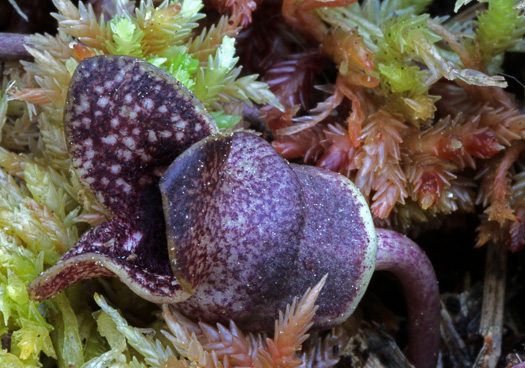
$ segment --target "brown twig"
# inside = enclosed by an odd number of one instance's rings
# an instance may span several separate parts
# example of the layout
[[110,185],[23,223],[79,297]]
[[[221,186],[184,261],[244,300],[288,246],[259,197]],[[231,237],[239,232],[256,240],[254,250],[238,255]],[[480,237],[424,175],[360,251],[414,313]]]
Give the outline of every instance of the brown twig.
[[23,34],[9,33],[0,33],[0,60],[8,60],[31,59],[32,57],[29,53],[24,47],[25,39],[27,35]]
[[501,353],[502,331],[505,289],[506,273],[507,251],[504,247],[492,243],[488,243],[487,247],[486,266],[483,296],[482,313],[479,332],[484,337],[484,343],[472,368],[495,368]]
[[448,352],[452,361],[456,363],[456,366],[466,367],[470,366],[472,362],[467,351],[467,347],[461,336],[457,331],[454,325],[451,317],[443,302],[442,304],[441,311],[441,333],[443,345]]

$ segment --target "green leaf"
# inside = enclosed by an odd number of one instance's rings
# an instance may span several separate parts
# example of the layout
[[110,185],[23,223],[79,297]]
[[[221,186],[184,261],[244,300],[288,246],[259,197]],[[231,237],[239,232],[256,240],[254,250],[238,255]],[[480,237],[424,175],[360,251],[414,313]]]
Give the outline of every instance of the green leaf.
[[125,17],[116,17],[107,23],[112,34],[111,37],[113,42],[106,41],[106,46],[110,54],[116,54],[140,57],[143,55],[141,42],[144,37],[145,32],[129,19]]
[[284,108],[275,95],[270,90],[268,84],[256,80],[258,76],[256,75],[249,75],[237,79],[227,84],[221,92],[221,100],[228,102],[227,95],[238,99],[251,106],[253,102],[260,104],[271,105],[276,107],[283,112]]
[[520,14],[520,9],[514,9],[515,0],[488,0],[488,7],[486,11],[479,13],[477,22],[477,40],[480,48],[479,53],[486,64],[490,63],[495,56],[513,47],[519,43],[525,33],[525,17]]
[[25,363],[21,361],[19,357],[3,349],[0,349],[0,363],[1,361],[3,367],[8,368],[26,368],[28,367]]
[[[94,300],[112,320],[115,324],[116,328],[126,339],[128,344],[132,346],[138,353],[142,355],[147,363],[155,367],[165,366],[164,365],[163,359],[169,355],[168,350],[158,341],[144,335],[143,330],[130,326],[125,319],[121,316],[119,312],[108,305],[104,298],[95,293]],[[118,337],[113,343],[118,344]]]
[[185,86],[191,90],[195,84],[193,76],[197,71],[199,67],[199,61],[190,55],[186,46],[172,46],[163,51],[159,56],[165,59],[165,62],[160,65],[161,68],[167,71],[171,74]]
[[381,74],[381,82],[386,85],[388,85],[390,92],[399,93],[411,92],[411,94],[419,93],[423,93],[426,89],[424,81],[426,73],[423,73],[419,67],[415,65],[408,65],[399,60],[390,60],[390,63],[379,63],[378,68]]
[[155,57],[147,59],[148,62],[155,66],[159,68],[163,68],[163,65],[168,59],[164,57]]
[[196,97],[206,106],[217,100],[217,95],[220,93],[227,83],[232,82],[227,77],[228,73],[233,69],[238,60],[238,57],[234,57],[235,52],[234,39],[225,36],[222,41],[221,45],[217,49],[215,57],[210,56],[207,66],[200,69],[200,71],[197,75],[195,86],[193,90]]
[[99,332],[102,336],[106,338],[111,348],[123,352],[126,348],[126,340],[123,334],[118,330],[116,325],[112,318],[106,313],[102,312],[97,316],[96,320]]
[[429,6],[432,0],[386,0],[381,3],[379,15],[379,18],[381,22],[385,21],[395,16],[407,15],[412,16],[420,14]]
[[[183,45],[193,29],[198,27],[198,20],[206,16],[198,12],[203,6],[202,0],[187,0],[183,1],[165,0],[155,7],[152,0],[145,0],[140,2],[139,7],[135,9],[134,14],[133,21],[136,21],[138,27],[142,29],[146,33],[144,49],[144,54],[150,57],[155,55],[151,51],[152,47],[156,54],[163,49],[172,45]],[[181,10],[177,10],[179,5]]]
[[210,114],[214,119],[218,125],[219,129],[224,130],[232,128],[233,126],[241,121],[242,117],[238,115],[230,115],[224,114],[224,111],[216,111],[214,112],[210,112]]
[[52,316],[53,324],[56,330],[54,333],[58,356],[59,367],[80,367],[84,362],[83,347],[79,332],[79,327],[76,314],[64,292],[54,296],[50,303],[54,305]]
[[15,331],[12,335],[12,344],[16,346],[20,349],[19,355],[21,360],[34,359],[38,360],[41,351],[45,353],[48,356],[56,358],[56,356],[51,339],[50,334],[52,327],[48,325],[43,325],[35,321],[22,318],[19,321],[21,328]]

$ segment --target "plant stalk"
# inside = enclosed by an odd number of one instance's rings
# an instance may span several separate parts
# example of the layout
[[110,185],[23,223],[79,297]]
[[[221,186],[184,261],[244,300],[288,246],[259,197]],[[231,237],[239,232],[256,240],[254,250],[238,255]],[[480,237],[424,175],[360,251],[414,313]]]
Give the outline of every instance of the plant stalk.
[[377,229],[378,247],[376,262],[376,270],[384,270],[392,272],[400,281],[404,291],[408,312],[409,343],[407,356],[410,362],[417,368],[436,368],[440,344],[440,297],[437,279],[431,263],[421,248],[415,243],[406,237],[391,230]]
[[25,48],[25,37],[28,36],[24,34],[8,33],[0,33],[0,60],[10,60],[31,59],[32,57],[29,53]]

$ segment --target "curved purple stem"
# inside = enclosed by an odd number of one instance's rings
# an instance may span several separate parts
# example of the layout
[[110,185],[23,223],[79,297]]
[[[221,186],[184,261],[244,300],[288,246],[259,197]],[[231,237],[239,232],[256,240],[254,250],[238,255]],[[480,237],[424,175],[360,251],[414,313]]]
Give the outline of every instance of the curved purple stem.
[[408,238],[391,230],[377,229],[378,246],[376,264],[376,270],[384,270],[392,272],[397,276],[403,286],[408,310],[409,335],[408,360],[418,368],[432,368],[436,366],[440,344],[440,298],[438,284],[432,265],[420,247]]
[[26,34],[4,33],[0,33],[0,60],[12,60],[27,59],[31,59],[32,57],[29,53],[24,47]]

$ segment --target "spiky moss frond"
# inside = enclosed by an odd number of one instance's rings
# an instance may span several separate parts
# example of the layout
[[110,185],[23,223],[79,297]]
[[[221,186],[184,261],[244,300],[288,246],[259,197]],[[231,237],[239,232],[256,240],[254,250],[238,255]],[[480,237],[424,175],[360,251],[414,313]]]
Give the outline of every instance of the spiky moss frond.
[[[405,1],[389,1],[381,2],[372,0],[361,3],[355,3],[346,7],[317,9],[317,14],[325,21],[333,26],[332,31],[322,43],[323,48],[331,51],[332,57],[339,66],[340,74],[345,74],[345,62],[338,59],[337,47],[326,44],[338,31],[341,35],[334,44],[343,43],[342,38],[358,31],[365,44],[373,54],[370,62],[376,65],[368,73],[381,81],[382,91],[388,98],[386,102],[390,110],[404,114],[406,121],[418,126],[422,124],[428,125],[436,109],[434,104],[439,97],[430,95],[427,89],[441,77],[451,80],[457,80],[476,85],[505,87],[506,83],[500,76],[490,77],[477,70],[459,67],[455,58],[449,58],[450,54],[435,45],[441,39],[429,26],[429,15],[419,14],[428,6],[428,1],[409,2]],[[351,78],[346,83],[356,84]],[[423,63],[427,68],[420,68]]]
[[[322,142],[324,142],[326,138],[325,128],[327,127],[322,123],[316,125],[311,129],[302,131],[273,141],[272,144],[275,149],[284,157],[290,160],[294,159],[301,158],[304,163],[309,164],[315,164],[325,152],[325,148]],[[343,132],[347,132],[345,128]]]
[[525,18],[515,6],[518,2],[515,0],[485,0],[488,4],[488,8],[478,15],[477,24],[476,40],[479,46],[479,54],[483,60],[483,63],[486,65],[492,62],[494,57],[511,48],[518,44],[525,33]]
[[[390,105],[409,118],[407,120],[417,125],[433,117],[436,109],[434,104],[440,97],[430,95],[427,89],[441,77],[451,80],[456,80],[475,85],[506,87],[506,83],[502,77],[498,76],[490,77],[474,69],[461,68],[454,60],[447,59],[447,54],[439,49],[436,44],[441,38],[428,27],[429,15],[410,16],[406,15],[392,18],[385,23],[382,28],[385,37],[378,41],[380,48],[376,55],[381,82],[386,95],[392,94]],[[428,69],[419,68],[419,63],[425,64]]]
[[98,328],[102,336],[107,340],[111,350],[101,356],[92,359],[88,364],[94,367],[98,364],[104,363],[108,364],[120,362],[130,362],[130,347],[136,350],[135,359],[138,357],[151,367],[164,367],[168,366],[168,360],[175,357],[171,349],[162,342],[152,337],[153,330],[146,330],[130,326],[126,320],[122,317],[118,311],[109,306],[103,297],[95,294],[95,300],[102,310],[96,317]]
[[[449,186],[444,187],[443,192],[434,206],[424,210],[417,201],[408,198],[403,205],[396,205],[389,217],[378,222],[378,226],[387,226],[405,233],[420,234],[429,229],[439,230],[448,215],[474,213],[476,184],[472,178],[457,175],[456,179],[451,181]],[[418,224],[417,228],[414,224]]]
[[[176,365],[217,368],[228,367],[265,367],[269,368],[286,367],[296,367],[305,364],[297,354],[308,336],[306,332],[312,325],[311,321],[316,309],[315,302],[325,281],[324,277],[317,285],[307,291],[299,301],[296,297],[292,305],[288,305],[285,313],[280,313],[275,325],[275,332],[273,340],[262,334],[244,334],[231,320],[229,328],[217,323],[216,327],[203,323],[195,323],[190,321],[168,305],[163,306],[163,315],[170,332],[163,332],[172,343],[178,353],[185,361],[172,359]],[[324,356],[335,364],[336,360],[326,354],[318,355],[322,364]],[[330,363],[326,362],[325,366],[330,367]]]
[[[330,122],[306,116],[294,117],[291,113],[270,115],[269,127],[279,135],[273,145],[289,157],[303,157],[308,152],[315,152],[316,159],[307,162],[340,172],[357,181],[370,200],[374,213],[386,220],[393,209],[398,205],[403,219],[426,219],[434,217],[439,209],[445,214],[456,208],[472,208],[472,196],[460,191],[453,201],[442,197],[452,188],[462,187],[454,184],[460,172],[468,168],[475,168],[501,151],[508,151],[513,143],[523,139],[523,116],[515,107],[515,102],[501,89],[507,85],[502,77],[487,75],[495,72],[494,63],[501,61],[501,53],[514,47],[522,37],[522,15],[517,12],[516,1],[499,0],[489,4],[487,11],[479,13],[477,22],[467,22],[460,33],[456,24],[423,13],[430,1],[388,1],[368,0],[341,7],[324,7],[316,3],[302,10],[300,2],[286,0],[285,7],[296,9],[294,14],[283,13],[291,25],[300,18],[306,23],[296,27],[304,33],[319,24],[320,19],[326,23],[319,29],[313,30],[310,35],[320,43],[320,49],[337,64],[339,79],[343,80],[344,98],[328,113]],[[399,116],[399,134],[377,136],[368,149],[389,165],[376,164],[374,173],[368,169],[377,159],[363,154],[362,149],[374,116],[379,111]],[[348,139],[353,147],[334,144],[326,137],[325,127],[333,121],[347,121]],[[492,40],[489,29],[504,19],[508,20],[491,52],[490,45],[482,46],[482,39]],[[384,140],[396,145],[409,157],[412,164],[400,160],[400,155],[388,156],[381,145]],[[343,52],[349,39],[354,41],[352,56]],[[488,50],[489,59],[481,59],[479,52],[483,46]],[[408,191],[414,193],[419,209],[407,197]],[[478,28],[480,21],[490,24],[485,31]],[[311,124],[291,124],[303,120],[311,120]],[[462,198],[467,201],[464,206],[458,203]],[[373,85],[374,80],[379,81],[379,88]],[[406,211],[415,211],[414,216],[408,215]],[[382,166],[388,171],[379,173]],[[487,185],[489,191],[496,189]],[[323,126],[316,130],[316,124]]]
[[[61,366],[80,366],[83,362],[84,342],[92,346],[99,346],[96,334],[91,333],[90,324],[90,311],[85,306],[71,305],[69,298],[61,294],[43,304],[29,300],[27,285],[48,265],[52,265],[76,237],[75,211],[66,214],[64,208],[56,214],[50,211],[42,202],[55,201],[60,204],[62,200],[59,195],[60,191],[51,189],[52,184],[48,181],[43,187],[38,187],[40,172],[29,164],[24,167],[24,177],[30,185],[19,186],[12,177],[0,169],[0,220],[2,229],[0,231],[0,315],[2,319],[0,323],[1,334],[11,334],[12,338],[10,353],[3,352],[2,357],[16,366],[33,367],[39,366],[41,352],[50,357],[56,358]],[[77,294],[75,303],[82,304],[83,297]],[[45,189],[51,192],[46,194]]]
[[108,38],[108,34],[103,14],[98,20],[90,3],[87,7],[81,1],[77,8],[70,0],[53,0],[53,3],[59,12],[51,14],[58,20],[58,30],[64,34],[74,37],[86,45],[95,48],[106,51],[105,44]]
[[38,136],[34,109],[30,108],[25,102],[17,101],[13,101],[10,95],[10,91],[14,88],[15,84],[19,84],[23,83],[23,70],[18,63],[4,63],[4,73],[0,77],[0,145],[4,148],[21,152],[26,151],[31,143],[33,145]]
[[[477,247],[490,241],[505,244],[510,251],[519,251],[525,244],[523,235],[524,231],[522,224],[525,209],[521,187],[520,175],[512,176],[512,170],[521,152],[525,147],[523,141],[515,141],[509,149],[488,161],[485,166],[477,175],[482,180],[476,202],[485,206],[484,214],[481,218],[482,222],[478,228]],[[513,179],[517,181],[513,187],[512,183]]]
[[307,332],[313,325],[312,320],[316,310],[315,302],[320,292],[326,281],[327,275],[325,275],[318,284],[313,287],[308,289],[299,301],[296,297],[291,306],[287,304],[286,313],[279,312],[279,320],[275,322],[275,330],[273,339],[266,339],[267,350],[259,349],[258,357],[264,367],[295,367],[301,365],[301,360],[296,357],[295,352],[301,349],[302,345],[309,336]]
[[456,178],[452,172],[455,168],[455,166],[444,160],[432,155],[424,154],[410,156],[403,155],[404,167],[404,172],[406,173],[409,186],[409,191],[413,200],[418,201],[420,207],[424,210],[436,205],[442,196],[445,188],[450,187],[451,181]]
[[231,26],[230,23],[231,19],[226,16],[222,16],[216,25],[214,24],[208,28],[204,28],[199,35],[189,40],[186,45],[190,54],[201,62],[207,62],[211,55],[215,54],[216,50],[221,44],[222,39],[226,36],[234,39],[238,35],[240,28]]
[[196,77],[195,87],[193,89],[195,96],[206,106],[211,104],[216,101],[216,97],[220,91],[224,89],[228,73],[232,71],[239,58],[235,56],[234,40],[228,37],[224,37],[222,43],[217,49],[217,51],[214,57],[210,55],[207,63],[208,67],[200,70]]
[[512,192],[511,205],[518,220],[508,224],[508,229],[505,229],[507,234],[506,233],[505,244],[510,251],[515,252],[522,250],[525,246],[525,173],[521,162],[520,162],[517,169],[517,173],[512,178],[513,185],[512,186]]
[[57,357],[49,335],[54,328],[48,324],[37,309],[38,304],[30,301],[25,287],[33,277],[43,270],[44,253],[37,254],[24,247],[20,241],[1,230],[0,235],[0,314],[2,318],[0,325],[0,330],[2,334],[12,333],[13,340],[11,352],[9,359],[20,364],[37,365],[41,350],[48,356]]
[[340,88],[335,88],[333,92],[326,100],[321,102],[313,109],[309,111],[311,115],[306,115],[292,120],[298,124],[279,129],[275,132],[279,135],[289,135],[303,131],[312,127],[327,118],[334,109],[343,102],[344,94]]
[[141,43],[146,33],[142,29],[138,27],[127,18],[123,17],[111,19],[107,24],[110,28],[112,35],[112,41],[106,40],[106,45],[107,49],[110,54],[119,54],[132,56],[140,58],[143,57],[143,52]]
[[[70,60],[78,62],[79,58],[74,54],[73,49],[69,48],[69,54],[61,54],[56,57],[48,50],[39,51],[39,43],[46,40],[39,37],[28,36],[27,42],[33,46],[28,49],[34,58],[34,62],[21,62],[24,66],[28,74],[34,77],[35,82],[39,85],[39,90],[32,88],[28,91],[21,90],[20,94],[15,92],[14,96],[21,100],[25,100],[31,103],[38,104],[44,104],[51,103],[57,106],[64,106],[71,74],[68,69],[65,61]],[[68,52],[61,47],[61,51]],[[58,52],[53,53],[58,55]],[[56,44],[63,46],[59,43]]]
[[191,31],[198,26],[197,21],[204,18],[204,14],[198,12],[204,7],[201,0],[187,0],[182,2],[171,0],[166,0],[156,7],[151,0],[141,1],[139,6],[135,11],[136,20],[138,25],[144,32],[144,38],[142,42],[142,46],[146,54],[155,54],[169,46],[174,45],[180,45],[189,36]]
[[385,111],[379,111],[371,117],[367,125],[362,130],[362,145],[354,160],[355,164],[358,169],[355,180],[356,184],[365,195],[369,196],[373,190],[371,209],[375,217],[386,218],[397,202],[403,203],[408,194],[406,186],[406,177],[400,165],[401,156],[400,145],[402,141],[401,134],[407,128],[403,123],[401,116]]
[[[35,103],[52,103],[61,107],[64,103],[70,78],[79,61],[85,57],[98,54],[121,54],[143,58],[171,73],[200,98],[212,114],[224,110],[223,103],[235,102],[240,106],[245,103],[271,104],[281,108],[280,103],[268,89],[268,85],[256,81],[256,76],[248,76],[236,83],[241,69],[235,68],[238,58],[234,57],[235,49],[232,37],[237,36],[238,29],[229,25],[227,17],[220,20],[218,26],[212,26],[209,31],[203,30],[199,37],[191,38],[191,32],[198,26],[197,21],[205,16],[199,12],[203,5],[201,0],[165,1],[156,7],[151,0],[143,1],[134,12],[128,12],[123,5],[121,11],[106,23],[103,17],[97,19],[91,7],[80,3],[77,9],[69,0],[56,0],[55,4],[60,13],[54,15],[59,21],[59,33],[56,38],[48,36],[34,36],[28,40],[32,47],[30,51],[35,58],[35,62],[25,64],[27,70],[35,79],[40,88],[33,89],[27,88],[17,93],[16,97]],[[220,125],[229,128],[241,118],[219,115],[221,118]]]
[[266,106],[261,109],[262,115],[260,117],[271,130],[275,131],[292,125],[292,120],[300,108],[305,109],[310,108],[313,99],[315,78],[317,73],[321,72],[325,68],[324,62],[318,50],[313,49],[301,53],[289,55],[285,60],[275,64],[265,72],[264,79],[266,83],[270,86],[270,90],[279,98],[283,105],[285,111],[281,111],[273,106]]
[[488,162],[485,168],[478,173],[478,178],[482,178],[482,182],[480,188],[477,199],[477,203],[481,204],[486,208],[484,212],[488,215],[488,221],[496,221],[503,225],[506,220],[516,221],[517,219],[510,205],[512,193],[511,186],[511,176],[510,169],[518,158],[520,153],[525,147],[523,142],[519,141],[514,143],[510,148],[503,153],[495,157]]
[[[320,9],[316,11],[324,21],[347,32],[357,28],[369,49],[376,54],[376,61],[383,84],[390,80],[389,76],[394,79],[389,82],[393,87],[386,90],[392,92],[399,90],[411,91],[411,95],[421,94],[421,89],[428,89],[429,85],[442,76],[451,80],[459,79],[471,84],[480,85],[496,85],[502,87],[507,85],[500,76],[490,77],[473,69],[463,69],[454,64],[455,60],[447,60],[448,54],[442,52],[435,44],[440,38],[427,25],[430,16],[420,13],[428,6],[428,1],[411,2],[403,1],[387,1],[380,3],[375,0],[367,0],[361,4],[355,3],[346,7]],[[415,67],[417,62],[422,62],[429,68],[426,70]]]
[[197,324],[190,321],[168,306],[163,307],[163,315],[170,332],[163,332],[175,349],[176,353],[163,341],[155,339],[143,329],[131,327],[127,322],[115,309],[111,308],[103,298],[96,295],[95,299],[103,311],[97,317],[100,334],[106,338],[111,348],[109,352],[88,362],[89,366],[103,362],[106,364],[130,362],[128,343],[150,367],[203,367],[216,368],[246,366],[275,367],[295,367],[304,363],[295,354],[307,337],[305,332],[311,325],[310,321],[315,311],[314,303],[322,286],[321,282],[306,293],[300,301],[295,300],[293,306],[288,306],[286,314],[281,314],[276,324],[275,338],[270,339],[263,335],[246,335],[231,322],[229,329],[219,324],[215,327],[202,323]]
[[438,121],[433,125],[425,129],[407,137],[403,143],[403,147],[408,151],[414,153],[424,153],[433,155],[443,159],[449,160],[455,164],[461,170],[467,167],[476,168],[476,163],[475,158],[488,159],[497,153],[505,147],[500,145],[495,134],[487,127],[480,127],[480,116],[471,116],[459,114],[454,120],[449,116]]
[[[53,264],[65,250],[69,249],[70,245],[75,241],[77,231],[73,220],[77,213],[74,210],[66,215],[65,209],[57,213],[65,215],[62,220],[42,203],[34,199],[29,190],[16,184],[12,177],[2,172],[3,176],[2,180],[3,185],[0,191],[0,222],[5,232],[22,240],[27,248],[36,253],[45,252],[45,263],[49,265]],[[40,187],[37,179],[32,188],[35,192],[45,193],[48,189],[52,192],[40,197],[40,200],[54,199],[65,208],[64,197],[59,195],[60,191],[53,187],[49,181]],[[39,173],[33,171],[29,174],[37,178]]]

